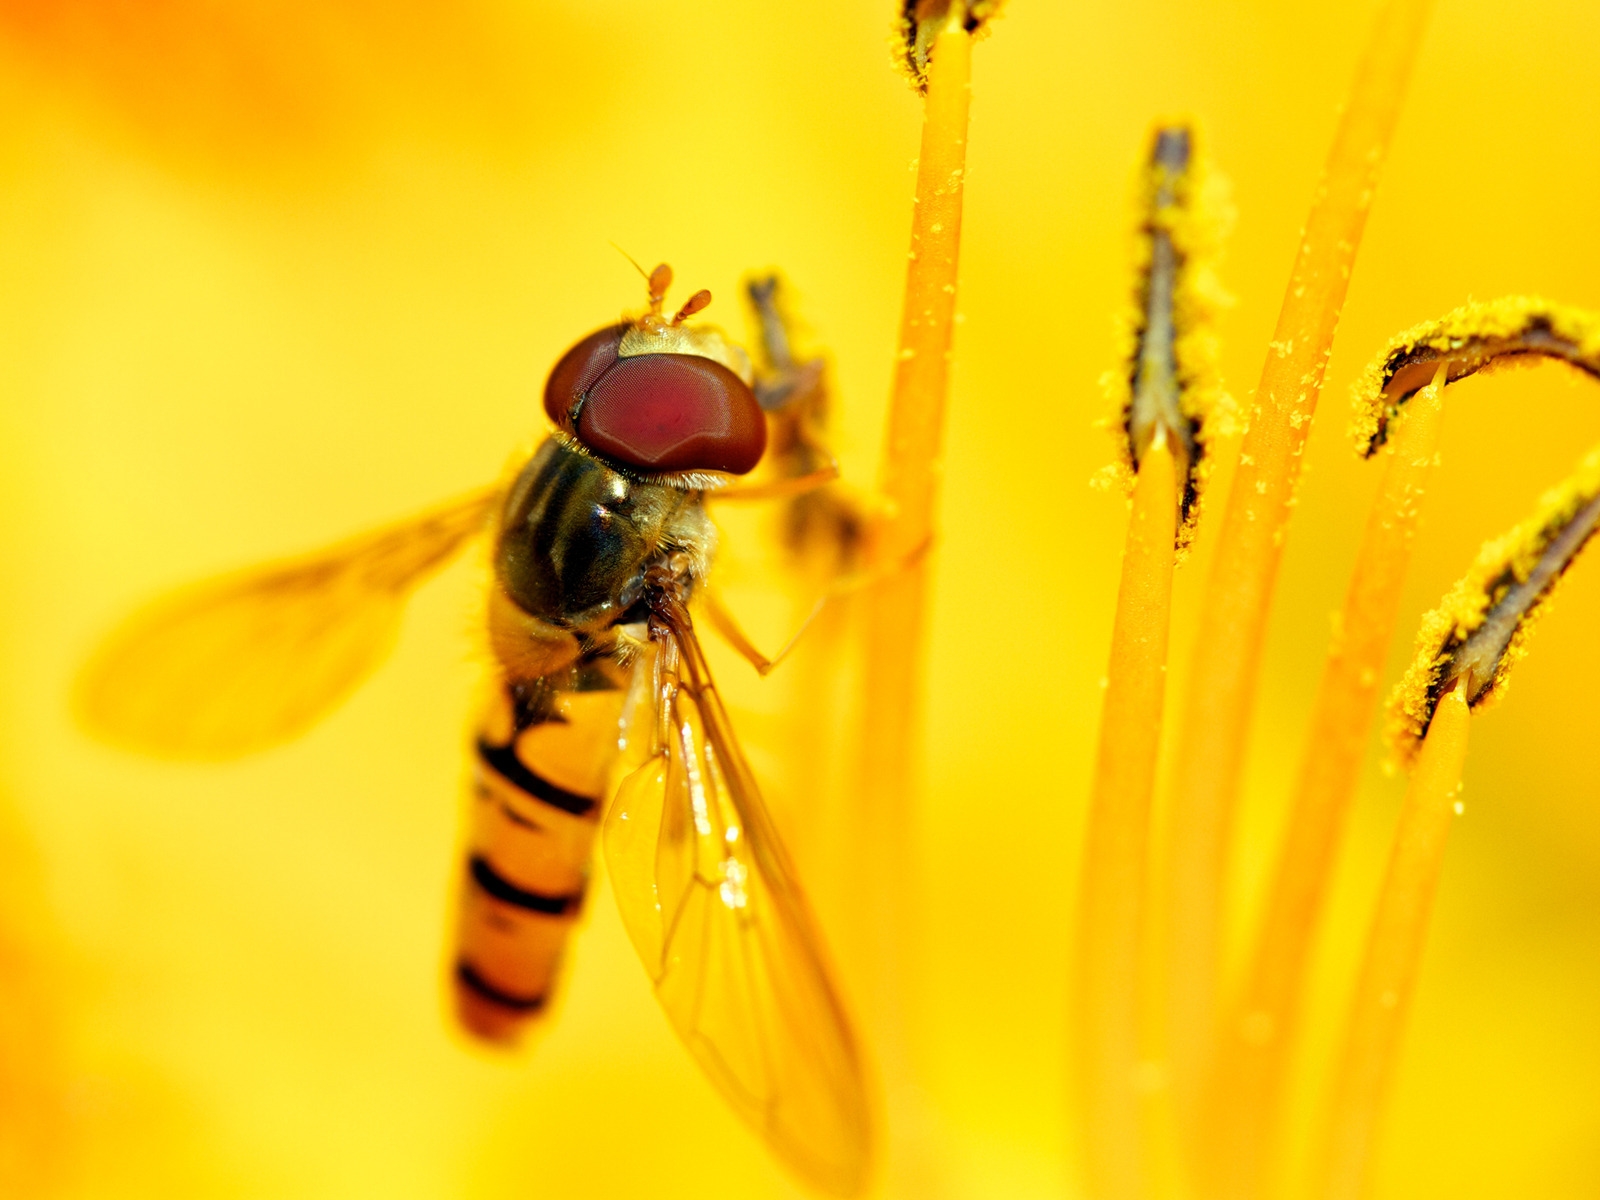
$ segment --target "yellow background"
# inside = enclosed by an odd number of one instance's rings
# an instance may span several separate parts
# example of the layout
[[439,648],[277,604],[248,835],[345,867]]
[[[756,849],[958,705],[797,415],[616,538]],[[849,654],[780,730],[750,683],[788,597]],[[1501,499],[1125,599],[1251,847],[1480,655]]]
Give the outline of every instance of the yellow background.
[[[608,242],[718,294],[710,316],[744,332],[732,300],[744,269],[780,264],[835,371],[846,476],[870,483],[893,351],[920,107],[888,62],[889,5],[586,1],[582,4],[8,0],[0,6],[0,654],[0,777],[22,866],[8,875],[13,939],[34,949],[5,992],[58,1013],[60,1047],[29,1039],[65,1116],[62,1191],[75,1196],[416,1197],[796,1195],[673,1044],[602,888],[576,948],[564,1001],[531,1057],[509,1064],[468,1049],[447,1029],[441,981],[464,733],[480,668],[471,633],[479,571],[458,566],[416,600],[394,661],[302,742],[232,767],[190,768],[140,761],[88,742],[68,716],[70,678],[99,635],[141,599],[181,581],[333,540],[479,485],[539,431],[542,374],[569,341],[639,301],[639,280]],[[1243,397],[1255,381],[1301,223],[1373,3],[1015,1],[976,53],[968,208],[929,679],[926,819],[912,837],[924,872],[926,947],[914,1034],[926,1051],[932,1196],[1070,1195],[1064,1051],[1068,914],[1125,510],[1087,480],[1111,457],[1099,384],[1126,289],[1133,169],[1155,116],[1197,115],[1239,210],[1222,275],[1239,302],[1224,318],[1226,382]],[[1600,814],[1590,684],[1600,673],[1600,571],[1582,563],[1501,707],[1475,723],[1467,784],[1380,1170],[1381,1196],[1590,1196],[1600,1188]],[[1279,593],[1237,867],[1239,912],[1257,897],[1321,656],[1375,479],[1344,441],[1347,383],[1390,333],[1471,298],[1528,290],[1599,309],[1600,11],[1588,0],[1440,0],[1352,285]],[[1593,384],[1549,367],[1454,388],[1400,641],[1488,538],[1517,520],[1600,432]],[[1353,825],[1299,1104],[1314,1091],[1400,790],[1374,762]],[[722,656],[719,668],[781,795],[784,746],[762,736],[771,693]],[[1179,576],[1179,654],[1209,564],[1202,550]]]

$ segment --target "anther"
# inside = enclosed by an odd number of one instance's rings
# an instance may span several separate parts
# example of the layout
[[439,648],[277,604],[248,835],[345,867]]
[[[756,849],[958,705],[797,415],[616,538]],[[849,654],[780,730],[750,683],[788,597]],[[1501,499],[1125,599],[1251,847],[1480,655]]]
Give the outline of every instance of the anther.
[[1600,379],[1600,315],[1529,296],[1510,296],[1491,301],[1467,304],[1434,321],[1426,322],[1396,336],[1368,367],[1354,388],[1355,413],[1351,431],[1360,452],[1369,458],[1385,442],[1389,424],[1406,401],[1429,382],[1440,362],[1448,366],[1447,384],[1489,368],[1550,358],[1564,361]]
[[959,21],[962,29],[969,35],[977,34],[999,11],[1002,5],[1001,0],[969,0],[965,4],[958,0],[904,0],[896,47],[897,55],[917,89],[924,92],[927,82],[927,69],[934,42],[940,32],[953,21]]
[[1159,434],[1163,434],[1176,465],[1180,519],[1177,539],[1180,550],[1190,542],[1198,516],[1198,503],[1205,472],[1203,419],[1217,391],[1209,353],[1209,304],[1196,280],[1195,254],[1204,229],[1193,162],[1191,130],[1176,125],[1156,130],[1145,170],[1139,235],[1141,265],[1128,326],[1131,334],[1125,374],[1110,379],[1121,399],[1126,461],[1136,472]]
[[1441,697],[1465,680],[1465,697],[1475,709],[1490,701],[1503,687],[1510,668],[1523,657],[1537,615],[1549,601],[1559,581],[1600,526],[1600,451],[1600,447],[1589,454],[1573,477],[1543,497],[1535,514],[1505,535],[1487,544],[1468,573],[1423,621],[1415,659],[1391,699],[1391,737],[1402,760],[1414,757]]

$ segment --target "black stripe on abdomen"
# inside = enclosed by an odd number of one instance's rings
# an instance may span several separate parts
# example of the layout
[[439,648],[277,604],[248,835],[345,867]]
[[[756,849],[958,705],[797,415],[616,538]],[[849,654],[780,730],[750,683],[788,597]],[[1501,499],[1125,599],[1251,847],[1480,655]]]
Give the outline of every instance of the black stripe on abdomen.
[[596,798],[568,791],[536,774],[518,757],[512,745],[494,746],[481,739],[477,742],[477,751],[482,762],[517,788],[550,805],[575,816],[585,816],[594,810],[597,804]]
[[542,1008],[547,1001],[544,995],[524,997],[507,993],[485,980],[471,964],[463,960],[457,962],[455,972],[457,981],[482,999],[506,1009],[521,1013],[532,1013]]
[[523,889],[498,873],[485,857],[475,854],[469,860],[469,872],[474,883],[490,897],[523,910],[551,916],[563,916],[576,910],[582,904],[583,894],[551,896]]

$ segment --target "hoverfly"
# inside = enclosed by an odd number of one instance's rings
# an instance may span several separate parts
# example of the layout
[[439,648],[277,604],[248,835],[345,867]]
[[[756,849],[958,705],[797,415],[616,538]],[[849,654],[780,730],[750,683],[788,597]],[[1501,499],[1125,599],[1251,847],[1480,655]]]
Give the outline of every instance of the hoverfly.
[[[814,365],[794,365],[768,283],[751,285],[771,368],[757,382],[745,352],[712,327],[687,322],[711,300],[699,291],[669,320],[662,311],[672,272],[664,264],[649,275],[649,307],[641,316],[601,328],[572,345],[547,377],[543,404],[554,429],[508,483],[332,548],[182,592],[134,618],[109,640],[85,674],[81,706],[89,726],[108,739],[170,756],[225,758],[285,740],[309,727],[379,662],[408,593],[487,526],[494,536],[486,629],[498,676],[474,743],[472,810],[461,877],[453,986],[458,1020],[471,1035],[511,1043],[549,1003],[566,942],[583,907],[593,841],[601,831],[611,879],[626,927],[672,1026],[725,1097],[788,1166],[817,1187],[846,1196],[862,1190],[869,1158],[869,1118],[861,1052],[830,974],[820,931],[719,698],[688,611],[717,543],[705,498],[721,488],[750,495],[800,493],[834,476],[799,405],[817,394]],[[769,436],[763,402],[773,409],[781,479],[771,484],[729,488],[762,460]]]

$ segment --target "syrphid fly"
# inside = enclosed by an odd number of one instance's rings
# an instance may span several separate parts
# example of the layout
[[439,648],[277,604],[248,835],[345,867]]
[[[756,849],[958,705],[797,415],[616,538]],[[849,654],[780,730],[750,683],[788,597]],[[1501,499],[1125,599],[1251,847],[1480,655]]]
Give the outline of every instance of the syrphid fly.
[[403,603],[413,589],[485,529],[494,537],[486,628],[497,676],[474,742],[472,815],[461,874],[453,985],[459,1022],[477,1038],[511,1042],[549,1004],[565,945],[584,904],[592,845],[601,832],[620,913],[667,1015],[700,1066],[782,1160],[814,1186],[845,1196],[863,1189],[869,1160],[869,1110],[858,1043],[829,970],[823,940],[714,684],[688,611],[717,544],[705,500],[757,466],[767,448],[769,409],[786,478],[744,491],[801,492],[834,474],[794,406],[815,395],[815,376],[791,362],[767,283],[751,287],[773,371],[758,381],[744,352],[714,328],[688,321],[711,300],[699,291],[670,319],[662,310],[672,271],[663,264],[650,274],[647,311],[584,336],[553,367],[544,390],[545,413],[555,428],[506,482],[401,523],[306,556],[202,585],[155,604],[112,636],[86,672],[80,698],[87,723],[104,738],[165,755],[222,759],[287,740],[313,724],[375,667],[389,646]]

